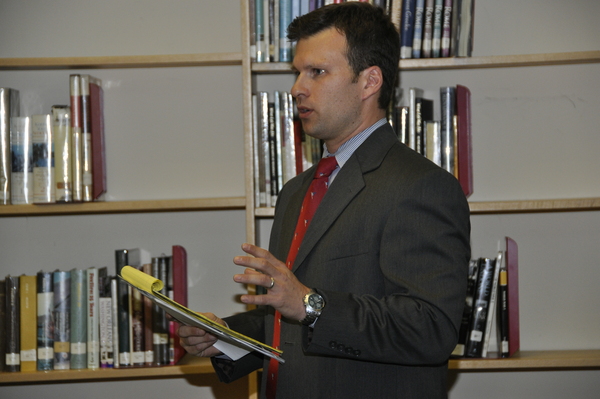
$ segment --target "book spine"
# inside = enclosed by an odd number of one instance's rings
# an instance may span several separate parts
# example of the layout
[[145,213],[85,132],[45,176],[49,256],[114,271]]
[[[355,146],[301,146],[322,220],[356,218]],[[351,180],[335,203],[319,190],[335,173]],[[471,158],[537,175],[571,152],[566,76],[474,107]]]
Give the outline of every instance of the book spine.
[[441,159],[441,144],[440,121],[427,121],[425,124],[425,145],[426,157],[437,165],[441,167],[442,162]]
[[418,88],[409,88],[409,134],[408,138],[409,140],[408,145],[412,150],[418,151],[417,147],[416,128],[416,117],[417,103],[417,99],[423,97],[423,90]]
[[425,4],[425,0],[416,0],[415,10],[414,25],[413,41],[412,48],[412,58],[421,58],[423,36],[424,20]]
[[[145,296],[143,296],[144,318],[144,362],[145,366],[152,366],[154,362],[153,337],[153,321],[152,319],[153,305],[151,300]],[[148,275],[152,275],[152,263],[147,263],[142,266],[142,271]]]
[[7,205],[11,203],[10,191],[11,183],[11,157],[10,134],[10,119],[19,115],[20,110],[19,91],[14,89],[0,87],[0,205]]
[[90,101],[90,76],[83,73],[80,77],[81,99],[81,108],[82,148],[82,198],[84,202],[89,202],[93,200],[92,186],[93,184],[92,168],[93,162],[92,143],[91,124],[91,120],[90,116],[91,112]]
[[410,59],[412,56],[412,50],[414,30],[415,10],[416,4],[416,0],[404,0],[403,4],[401,26],[401,44],[400,55],[401,59]]
[[292,62],[292,48],[291,44],[287,39],[286,34],[287,26],[291,23],[292,19],[292,2],[289,0],[278,0],[279,2],[279,62]]
[[89,86],[90,94],[90,123],[91,135],[92,157],[92,199],[98,201],[107,190],[106,179],[105,141],[104,135],[104,94],[101,80],[90,75],[90,82]]
[[70,304],[71,300],[70,295],[70,271],[58,271],[53,272],[54,310],[54,370],[65,370],[70,369]]
[[119,321],[118,290],[118,284],[117,277],[113,277],[110,281],[111,303],[112,332],[113,342],[113,367],[118,369],[120,365],[119,362],[120,357],[119,348],[120,341],[119,338],[119,326],[118,319]]
[[255,2],[255,25],[256,33],[255,31],[256,43],[256,62],[267,62],[267,52],[265,39],[264,10],[264,0],[250,0]]
[[282,92],[282,121],[283,133],[284,161],[285,169],[283,175],[283,185],[297,174],[296,159],[297,159],[296,152],[297,150],[295,144],[296,143],[293,116],[293,99],[290,93],[286,92]]
[[432,47],[433,33],[434,11],[434,4],[435,0],[426,0],[425,4],[424,17],[422,51],[421,57],[428,58],[432,57]]
[[452,16],[453,0],[444,0],[443,14],[442,19],[442,27],[440,49],[440,57],[450,57],[450,44],[451,38],[452,20]]
[[0,372],[5,369],[6,361],[6,330],[5,326],[6,314],[6,282],[3,278],[0,282],[0,321],[2,321],[2,328],[0,328]]
[[41,271],[37,273],[37,369],[39,371],[48,371],[54,369],[54,323],[53,310],[54,304],[53,277],[51,272],[45,272]]
[[465,357],[477,358],[482,356],[483,342],[490,300],[495,268],[495,259],[485,258],[480,258],[479,263],[479,275],[473,303],[473,312],[471,325],[466,347],[465,352]]
[[[158,305],[153,305],[153,336],[154,358],[154,366],[161,366],[169,364],[169,326],[166,314]],[[168,267],[167,263],[168,261],[166,256],[162,256],[152,258],[152,275],[164,282],[168,281]],[[166,287],[162,287],[164,289],[160,291],[163,295],[167,295]]]
[[82,125],[81,82],[80,75],[70,75],[70,95],[71,117],[71,150],[72,186],[73,202],[81,202],[83,199],[83,156],[82,149],[83,145],[82,132]]
[[31,121],[31,117],[13,117],[11,120],[11,157],[12,161],[11,176],[11,204],[29,204],[33,203],[33,161]]
[[432,57],[436,58],[440,57],[441,53],[441,41],[443,25],[443,18],[444,0],[435,0],[434,6],[433,19],[432,50],[431,48]]
[[441,133],[442,155],[442,167],[447,171],[454,174],[455,143],[454,136],[455,95],[455,87],[440,87],[441,113]]
[[98,269],[95,267],[91,267],[86,270],[87,276],[87,365],[89,369],[96,369],[100,367],[99,342],[99,329],[98,306],[99,293],[98,282]]
[[71,127],[71,112],[69,106],[56,105],[52,107],[52,117],[54,145],[54,159],[55,169],[54,173],[55,183],[55,197],[57,202],[70,202],[73,200],[72,195],[72,173],[71,150]]
[[132,289],[132,313],[131,317],[132,323],[132,338],[133,336],[132,345],[132,364],[137,367],[144,366],[145,362],[144,347],[144,342],[143,297],[140,291],[136,289]]
[[99,330],[100,368],[113,368],[113,346],[112,327],[111,290],[110,286],[111,278],[108,274],[107,269],[104,267],[99,270],[98,282],[99,290],[98,306]]
[[53,203],[56,201],[55,197],[54,182],[54,160],[53,156],[54,152],[52,133],[52,118],[50,114],[45,114],[41,115],[34,115],[31,117],[32,129],[33,170],[33,203]]
[[21,371],[36,371],[37,367],[37,297],[36,276],[23,275],[19,277],[20,289],[20,357]]
[[508,310],[509,346],[509,357],[514,355],[518,351],[520,350],[520,331],[519,308],[518,259],[518,246],[516,242],[508,236],[505,239],[506,250],[505,254],[506,258],[507,278],[508,302],[507,306]]
[[493,322],[495,311],[497,307],[498,282],[499,280],[499,271],[502,266],[503,260],[503,252],[500,251],[496,257],[491,289],[490,297],[487,309],[485,330],[484,331],[484,339],[482,347],[481,357],[487,357],[491,336],[491,332],[493,328]]
[[5,280],[6,304],[6,312],[5,316],[6,326],[5,324],[6,338],[5,367],[4,371],[9,372],[16,372],[20,371],[20,313],[19,306],[20,294],[19,277],[13,276],[7,276]]
[[505,267],[500,270],[499,277],[499,290],[498,295],[499,297],[497,313],[498,317],[498,338],[500,355],[503,359],[509,357],[508,323],[508,306],[507,272]]
[[71,316],[70,320],[71,326],[70,351],[71,349],[71,369],[83,369],[87,368],[87,271],[79,269],[71,269]]
[[258,97],[259,131],[259,156],[261,184],[260,190],[260,206],[267,207],[271,206],[271,199],[270,195],[271,189],[270,153],[269,144],[269,112],[268,93],[264,92],[259,92]]
[[[117,321],[118,327],[118,337],[119,343],[118,347],[119,357],[118,362],[120,367],[129,367],[133,364],[131,363],[130,320],[130,292],[129,287],[126,282],[119,280],[117,285],[118,303],[118,317]],[[124,249],[115,251],[116,261],[116,273],[119,277],[122,267],[128,265],[128,250]]]
[[456,153],[457,161],[457,172],[460,184],[466,197],[469,197],[473,192],[472,152],[471,125],[471,95],[470,91],[467,87],[460,85],[456,85],[456,105],[457,127]]
[[469,264],[466,297],[459,332],[458,342],[456,347],[452,353],[452,357],[461,357],[465,355],[465,349],[472,318],[473,310],[473,300],[477,283],[478,271],[478,260],[472,259]]

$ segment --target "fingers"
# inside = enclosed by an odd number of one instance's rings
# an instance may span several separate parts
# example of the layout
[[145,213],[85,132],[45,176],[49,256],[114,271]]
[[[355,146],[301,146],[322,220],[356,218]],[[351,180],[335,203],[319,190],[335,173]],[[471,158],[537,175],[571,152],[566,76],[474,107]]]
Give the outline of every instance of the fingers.
[[[178,329],[177,333],[180,338],[180,342],[183,348],[189,353],[195,356],[204,357],[210,357],[222,353],[213,346],[217,340],[215,336],[199,328],[185,325],[181,325]],[[223,321],[212,314],[203,314],[207,317],[224,325]]]

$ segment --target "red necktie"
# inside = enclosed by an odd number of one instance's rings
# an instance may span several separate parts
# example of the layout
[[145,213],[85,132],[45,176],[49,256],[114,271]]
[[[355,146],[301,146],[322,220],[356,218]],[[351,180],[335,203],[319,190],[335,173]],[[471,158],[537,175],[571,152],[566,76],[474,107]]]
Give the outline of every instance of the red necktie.
[[[334,156],[321,159],[318,165],[312,182],[304,198],[293,238],[287,258],[286,265],[291,269],[307,229],[319,205],[327,190],[329,177],[338,164]],[[267,399],[274,399],[276,396],[277,380],[279,363],[274,359],[270,359],[268,370],[266,393]],[[280,347],[281,316],[280,312],[275,310],[273,339],[272,346],[276,348]]]

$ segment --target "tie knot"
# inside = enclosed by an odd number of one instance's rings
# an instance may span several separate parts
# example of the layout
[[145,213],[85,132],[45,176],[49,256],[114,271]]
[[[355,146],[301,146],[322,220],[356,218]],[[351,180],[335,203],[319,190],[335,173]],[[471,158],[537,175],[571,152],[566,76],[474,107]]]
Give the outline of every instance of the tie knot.
[[316,170],[314,178],[328,177],[338,165],[335,156],[325,157],[320,160]]

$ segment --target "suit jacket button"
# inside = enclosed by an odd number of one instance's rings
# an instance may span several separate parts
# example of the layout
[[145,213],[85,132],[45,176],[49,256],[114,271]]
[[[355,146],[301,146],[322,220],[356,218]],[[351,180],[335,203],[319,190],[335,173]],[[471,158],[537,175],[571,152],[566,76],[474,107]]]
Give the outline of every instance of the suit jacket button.
[[345,351],[345,346],[342,344],[338,344],[337,349],[338,351],[343,352]]
[[330,349],[337,349],[337,342],[335,341],[330,341],[329,345]]
[[345,351],[346,354],[351,355],[355,352],[354,351],[352,347],[347,347]]
[[357,358],[361,353],[361,351],[359,350],[355,350],[354,353],[354,354]]

